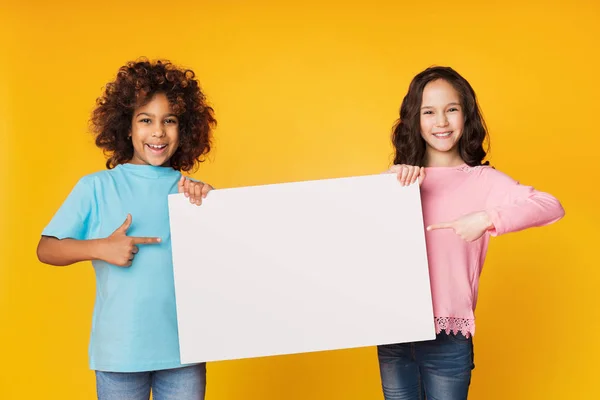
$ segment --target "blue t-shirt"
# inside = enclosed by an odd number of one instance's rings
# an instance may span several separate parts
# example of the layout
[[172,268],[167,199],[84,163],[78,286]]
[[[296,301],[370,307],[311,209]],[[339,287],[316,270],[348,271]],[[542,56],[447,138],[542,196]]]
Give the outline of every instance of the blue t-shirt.
[[141,245],[130,267],[120,267],[101,261],[92,261],[96,276],[96,296],[89,352],[91,369],[114,372],[134,372],[176,368],[181,366],[180,362],[171,245],[167,195],[177,193],[177,184],[182,174],[172,168],[143,165],[123,164],[111,169],[85,176],[79,181],[43,232],[43,236],[52,236],[60,239],[69,238],[80,240],[106,238],[122,225],[128,213],[133,217],[127,236],[158,237],[163,241],[159,244]]

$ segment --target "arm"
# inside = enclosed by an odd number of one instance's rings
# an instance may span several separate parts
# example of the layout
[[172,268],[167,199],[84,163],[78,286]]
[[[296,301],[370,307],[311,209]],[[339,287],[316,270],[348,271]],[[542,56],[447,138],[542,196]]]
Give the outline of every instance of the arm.
[[96,248],[97,241],[88,240],[88,225],[95,208],[94,197],[94,187],[93,180],[88,176],[79,180],[49,223],[44,229],[37,248],[37,256],[41,262],[52,265],[65,266],[81,261],[92,260],[97,256]]
[[37,250],[38,259],[44,263],[57,266],[66,266],[82,261],[101,260],[114,265],[123,267],[127,267],[131,266],[134,258],[139,250],[138,245],[151,245],[160,243],[162,239],[154,237],[139,237],[127,236],[127,231],[131,225],[132,221],[132,217],[129,213],[124,223],[119,227],[109,236],[103,239],[97,239],[81,240],[69,238],[60,239],[56,237],[44,235],[40,240]]
[[46,236],[42,236],[38,244],[37,251],[38,260],[43,263],[56,266],[65,266],[84,261],[89,261],[99,259],[99,249],[102,239],[88,240],[64,239],[58,239],[54,237]]
[[490,187],[488,198],[488,206],[485,210],[493,226],[489,232],[494,236],[523,230],[528,228],[546,226],[559,220],[566,214],[560,202],[550,194],[538,191],[531,187],[520,184],[503,173],[493,170],[487,171]]
[[521,185],[506,175],[490,168],[484,168],[478,179],[477,190],[486,190],[486,205],[484,210],[467,214],[454,221],[439,223],[428,226],[426,230],[453,229],[457,235],[470,242],[479,239],[487,232],[493,236],[522,230],[532,227],[548,225],[557,221],[563,217],[565,213],[559,201],[549,194],[537,191],[528,186]]

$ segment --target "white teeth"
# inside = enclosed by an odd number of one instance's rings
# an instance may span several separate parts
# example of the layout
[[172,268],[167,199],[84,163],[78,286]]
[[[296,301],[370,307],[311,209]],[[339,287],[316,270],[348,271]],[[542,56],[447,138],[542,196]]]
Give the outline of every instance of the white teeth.
[[148,144],[149,147],[155,149],[161,149],[165,147],[166,147],[166,143],[165,145],[156,145]]
[[446,137],[450,136],[452,132],[444,132],[446,133],[442,133],[434,134],[434,136],[439,137]]

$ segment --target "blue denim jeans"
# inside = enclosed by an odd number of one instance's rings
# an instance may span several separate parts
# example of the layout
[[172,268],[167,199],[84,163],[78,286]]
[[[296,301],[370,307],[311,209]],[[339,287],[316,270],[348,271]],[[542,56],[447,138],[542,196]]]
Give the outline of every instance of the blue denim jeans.
[[97,393],[99,400],[148,400],[152,391],[153,400],[204,400],[205,396],[206,376],[206,364],[201,364],[173,369],[146,372],[126,373],[96,371]]
[[443,333],[438,334],[435,340],[401,344],[395,344],[378,346],[378,354],[383,392],[385,400],[463,400],[467,398],[471,377],[471,372],[474,367],[474,356],[472,338],[467,338],[460,333],[456,335]]

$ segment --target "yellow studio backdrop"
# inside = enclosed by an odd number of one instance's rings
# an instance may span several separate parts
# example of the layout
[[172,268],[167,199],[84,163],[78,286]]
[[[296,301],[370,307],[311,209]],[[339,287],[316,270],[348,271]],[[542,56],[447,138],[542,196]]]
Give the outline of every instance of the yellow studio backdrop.
[[[491,133],[492,165],[523,182],[559,197],[568,213],[564,220],[552,226],[493,239],[481,283],[475,344],[476,364],[470,398],[492,400],[593,398],[598,390],[592,379],[598,375],[599,282],[598,253],[598,152],[600,4],[594,0],[525,3],[517,0],[483,2],[479,1],[292,1],[90,2],[0,0],[0,158],[2,235],[0,239],[0,399],[92,399],[95,395],[95,377],[87,367],[87,352],[95,286],[92,268],[88,262],[60,269],[40,264],[34,255],[39,234],[80,177],[103,168],[104,159],[87,130],[89,115],[103,87],[126,61],[142,56],[166,58],[195,70],[219,120],[213,154],[194,175],[220,188],[378,173],[391,162],[390,131],[411,78],[429,65],[450,65],[464,75],[476,89]],[[381,399],[375,348],[348,350],[208,364],[208,400],[245,399]]]

